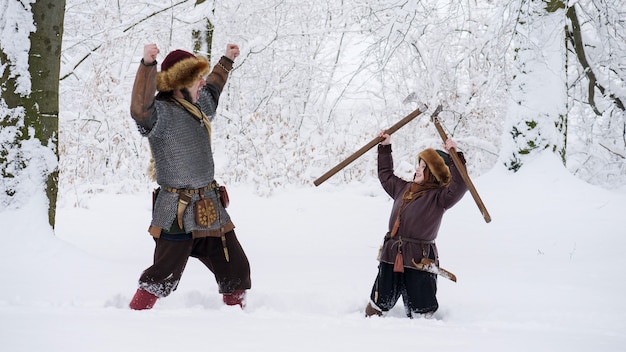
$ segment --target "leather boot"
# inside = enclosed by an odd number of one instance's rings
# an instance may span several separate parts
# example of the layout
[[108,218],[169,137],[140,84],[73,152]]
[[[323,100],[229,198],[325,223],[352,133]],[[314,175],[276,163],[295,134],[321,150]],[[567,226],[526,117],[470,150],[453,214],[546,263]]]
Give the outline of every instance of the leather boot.
[[369,317],[374,315],[378,316],[382,316],[382,312],[377,309],[373,307],[371,303],[368,303],[368,304],[365,309],[365,317]]
[[129,305],[130,308],[134,310],[140,310],[151,309],[154,305],[158,298],[158,297],[147,291],[141,289],[137,289],[137,290]]
[[223,296],[223,301],[225,304],[230,306],[239,305],[242,309],[245,308],[245,303],[246,291],[244,290],[235,290],[234,292],[230,293],[224,293]]

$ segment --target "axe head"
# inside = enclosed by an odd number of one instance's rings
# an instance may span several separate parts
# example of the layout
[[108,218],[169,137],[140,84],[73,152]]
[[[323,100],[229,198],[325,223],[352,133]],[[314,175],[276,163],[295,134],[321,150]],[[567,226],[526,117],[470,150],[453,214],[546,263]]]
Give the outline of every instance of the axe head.
[[419,104],[419,98],[416,92],[412,92],[401,102],[404,104],[408,104],[414,102],[418,102]]
[[442,110],[442,106],[440,103],[435,110],[431,115],[431,122],[434,122],[437,118],[439,114]]
[[418,103],[417,109],[422,112],[425,112],[428,108],[428,106],[419,100],[419,98],[416,92],[411,92],[402,102],[403,104],[407,104],[415,102]]

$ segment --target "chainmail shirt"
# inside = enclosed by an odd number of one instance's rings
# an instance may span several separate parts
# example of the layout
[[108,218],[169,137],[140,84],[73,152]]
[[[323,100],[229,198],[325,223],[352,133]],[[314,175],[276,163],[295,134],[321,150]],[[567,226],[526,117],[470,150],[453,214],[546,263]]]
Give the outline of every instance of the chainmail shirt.
[[[155,161],[157,181],[158,185],[179,189],[198,189],[209,185],[214,179],[214,163],[209,135],[205,126],[192,114],[179,105],[170,100],[154,100],[155,107],[151,116],[144,122],[138,125],[140,133],[148,138]],[[201,227],[196,224],[193,205],[199,198],[199,194],[192,194],[192,198],[184,213],[183,224],[186,232],[209,230],[219,230],[222,225],[230,222],[230,217],[219,201],[217,194],[217,189],[211,189],[204,192],[205,198],[212,201],[217,211],[217,220],[208,227]],[[152,221],[151,225],[156,226],[168,231],[175,219],[178,203],[178,194],[161,189],[154,206]],[[217,102],[208,90],[209,86],[205,86],[200,92],[200,98],[198,104],[203,112],[212,120],[215,115]]]

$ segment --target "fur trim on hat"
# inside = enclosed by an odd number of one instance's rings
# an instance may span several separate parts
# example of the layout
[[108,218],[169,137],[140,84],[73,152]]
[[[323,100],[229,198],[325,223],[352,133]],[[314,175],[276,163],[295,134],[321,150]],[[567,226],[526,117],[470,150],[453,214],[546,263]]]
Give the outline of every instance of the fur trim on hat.
[[449,169],[445,161],[441,156],[436,149],[428,148],[420,152],[418,156],[419,160],[424,160],[428,167],[431,172],[439,182],[441,185],[446,186],[450,183],[451,179],[451,174]]
[[183,59],[174,64],[166,70],[157,73],[157,91],[164,92],[178,90],[193,85],[199,78],[201,76],[208,74],[210,66],[208,60],[202,56],[196,56]]

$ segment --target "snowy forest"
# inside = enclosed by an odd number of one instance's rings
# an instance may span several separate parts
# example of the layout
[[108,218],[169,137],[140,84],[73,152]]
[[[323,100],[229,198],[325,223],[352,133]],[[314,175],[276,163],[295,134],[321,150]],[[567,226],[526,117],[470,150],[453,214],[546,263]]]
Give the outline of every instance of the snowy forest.
[[[0,351],[22,352],[222,350],[235,351],[361,351],[434,349],[439,352],[554,351],[624,351],[626,346],[625,239],[622,219],[626,203],[626,2],[619,0],[326,0],[305,2],[290,0],[115,0],[0,0],[0,221],[3,225],[0,268]],[[151,150],[130,115],[131,90],[145,44],[157,43],[159,64],[172,49],[183,49],[205,55],[214,66],[230,42],[242,49],[222,93],[211,131],[216,181],[228,187],[231,201],[228,210],[250,263],[253,284],[243,308],[224,305],[214,276],[200,260],[190,259],[176,291],[145,312],[129,308],[140,275],[154,259],[155,241],[146,231],[151,221],[154,184],[146,174]],[[439,121],[467,158],[467,169],[493,219],[484,222],[469,192],[445,214],[436,238],[441,267],[456,274],[456,282],[439,277],[437,284],[438,309],[433,316],[409,319],[400,301],[380,318],[363,316],[377,274],[379,249],[388,228],[393,201],[377,179],[377,152],[372,149],[317,187],[314,181],[387,129],[426,105],[426,110],[392,135],[395,174],[409,179],[415,171],[417,154],[426,147],[441,148],[442,139],[429,117],[441,106]]]
[[[42,144],[58,154],[58,166],[48,159],[40,174],[57,170],[60,193],[89,194],[112,187],[122,193],[146,188],[150,183],[144,173],[149,157],[147,142],[141,138],[129,114],[130,89],[145,43],[157,43],[164,54],[178,48],[206,54],[213,64],[222,55],[227,43],[237,43],[242,51],[222,96],[214,124],[217,178],[225,184],[251,183],[261,196],[286,185],[310,185],[314,179],[372,139],[375,135],[425,103],[431,112],[439,103],[444,107],[440,118],[448,133],[467,152],[469,173],[476,176],[501,162],[513,173],[542,151],[556,154],[571,173],[588,183],[608,188],[626,184],[626,22],[626,6],[622,0],[565,1],[561,0],[374,1],[368,0],[317,1],[308,3],[286,0],[234,1],[100,1],[68,0],[65,5],[59,75],[58,145]],[[0,116],[2,123],[0,163],[3,171],[1,199],[3,206],[16,206],[20,174],[26,174],[27,165],[42,158],[25,153],[23,110],[6,100],[8,80],[16,80],[14,95],[27,95],[29,74],[24,65],[32,26],[31,1],[4,0],[0,2],[2,94]],[[440,140],[426,113],[399,131],[394,138],[397,164],[411,172],[416,151],[426,146],[439,146]],[[327,182],[357,182],[375,176],[368,153]]]

